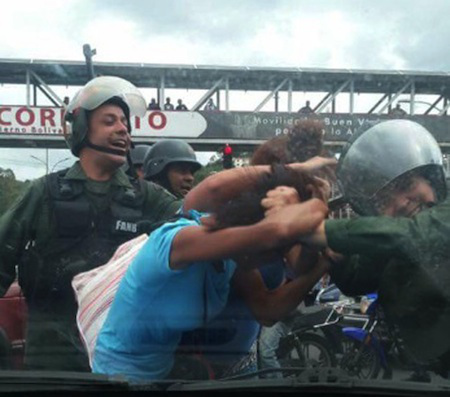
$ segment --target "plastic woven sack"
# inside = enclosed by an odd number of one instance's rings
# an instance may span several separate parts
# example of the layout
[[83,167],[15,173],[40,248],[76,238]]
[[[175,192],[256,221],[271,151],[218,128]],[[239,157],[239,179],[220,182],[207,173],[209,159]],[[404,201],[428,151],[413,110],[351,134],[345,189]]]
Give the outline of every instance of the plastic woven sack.
[[104,323],[120,283],[126,271],[141,248],[148,239],[148,235],[144,234],[119,246],[112,257],[106,264],[89,271],[76,275],[72,281],[72,284],[78,304],[77,318],[76,318],[79,331],[83,342],[88,353],[90,364],[92,368],[93,356],[96,343],[97,337]]

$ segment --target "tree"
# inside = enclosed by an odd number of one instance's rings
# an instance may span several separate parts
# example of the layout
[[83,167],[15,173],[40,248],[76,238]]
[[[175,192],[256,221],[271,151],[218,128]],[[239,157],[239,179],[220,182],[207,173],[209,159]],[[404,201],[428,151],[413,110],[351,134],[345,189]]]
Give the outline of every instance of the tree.
[[223,171],[222,163],[222,159],[217,159],[212,161],[195,173],[195,184],[197,184],[210,175],[217,172]]
[[2,215],[14,202],[26,187],[28,184],[28,182],[22,182],[16,180],[13,170],[0,168],[0,215]]

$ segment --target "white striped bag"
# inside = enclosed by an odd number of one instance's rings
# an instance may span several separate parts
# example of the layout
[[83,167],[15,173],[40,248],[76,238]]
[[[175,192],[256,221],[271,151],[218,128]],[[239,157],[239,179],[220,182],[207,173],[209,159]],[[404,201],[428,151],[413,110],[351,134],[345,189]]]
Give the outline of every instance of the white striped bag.
[[112,257],[106,264],[84,273],[80,273],[73,278],[72,284],[78,304],[77,319],[76,317],[78,327],[81,337],[89,356],[89,361],[92,369],[93,355],[97,338],[106,318],[120,283],[128,267],[141,248],[148,238],[148,234],[143,234],[119,246]]

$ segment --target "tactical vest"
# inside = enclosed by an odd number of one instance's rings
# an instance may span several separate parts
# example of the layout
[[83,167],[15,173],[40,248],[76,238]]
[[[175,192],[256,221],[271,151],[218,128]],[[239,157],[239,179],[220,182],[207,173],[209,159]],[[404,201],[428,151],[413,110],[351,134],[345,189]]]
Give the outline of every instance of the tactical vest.
[[109,194],[104,198],[110,201],[105,210],[99,212],[90,201],[84,190],[82,181],[63,179],[67,170],[47,175],[45,180],[46,192],[49,198],[50,214],[49,225],[51,232],[47,242],[29,246],[19,267],[19,281],[29,304],[35,305],[41,309],[51,304],[53,309],[60,304],[62,311],[68,310],[67,301],[73,302],[73,295],[71,281],[74,275],[94,268],[104,264],[109,260],[119,245],[139,235],[138,223],[143,217],[143,205],[144,201],[143,184],[138,179],[130,179],[133,188],[112,185]]

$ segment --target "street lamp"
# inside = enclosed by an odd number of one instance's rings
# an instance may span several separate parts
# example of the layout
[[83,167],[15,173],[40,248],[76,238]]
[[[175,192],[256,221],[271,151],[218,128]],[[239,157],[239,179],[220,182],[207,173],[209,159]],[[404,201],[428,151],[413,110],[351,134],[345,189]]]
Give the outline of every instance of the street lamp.
[[46,174],[48,174],[48,152],[47,150],[46,157],[46,161],[44,161],[37,157],[33,155],[30,155],[30,157],[40,162],[45,165],[46,170]]
[[70,158],[68,157],[66,158],[65,158],[61,160],[60,160],[54,164],[52,168],[52,172],[54,171],[57,165],[63,162],[70,160]]

